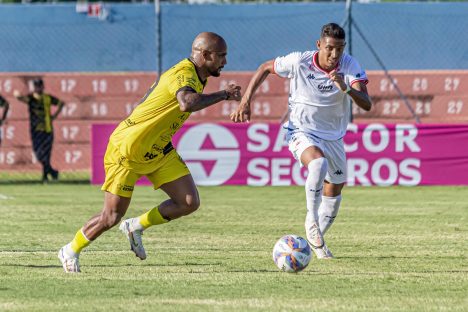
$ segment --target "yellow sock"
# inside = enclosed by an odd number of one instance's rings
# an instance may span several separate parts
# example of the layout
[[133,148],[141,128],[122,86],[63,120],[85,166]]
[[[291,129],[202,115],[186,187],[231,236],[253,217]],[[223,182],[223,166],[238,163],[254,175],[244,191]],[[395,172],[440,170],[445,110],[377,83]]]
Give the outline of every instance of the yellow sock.
[[75,236],[71,243],[71,249],[77,254],[81,252],[81,250],[88,246],[91,242],[84,234],[83,232],[83,228],[81,228],[75,235]]
[[166,223],[170,221],[163,218],[159,211],[159,207],[157,206],[139,217],[139,221],[140,223],[145,229],[153,225],[156,225]]

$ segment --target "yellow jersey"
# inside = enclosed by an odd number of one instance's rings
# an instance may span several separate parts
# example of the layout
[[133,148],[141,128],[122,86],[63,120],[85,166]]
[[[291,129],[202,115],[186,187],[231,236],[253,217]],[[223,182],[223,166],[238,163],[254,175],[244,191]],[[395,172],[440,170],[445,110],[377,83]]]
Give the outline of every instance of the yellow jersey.
[[111,135],[109,141],[113,145],[119,150],[120,155],[132,162],[140,164],[147,164],[159,159],[166,153],[165,148],[172,147],[171,142],[172,136],[179,130],[186,119],[190,116],[190,112],[182,112],[176,97],[177,91],[184,87],[188,87],[194,90],[198,93],[202,93],[206,83],[201,81],[197,74],[194,64],[188,59],[184,59],[163,74],[158,83],[153,85],[139,104],[134,110],[128,118],[121,122]]

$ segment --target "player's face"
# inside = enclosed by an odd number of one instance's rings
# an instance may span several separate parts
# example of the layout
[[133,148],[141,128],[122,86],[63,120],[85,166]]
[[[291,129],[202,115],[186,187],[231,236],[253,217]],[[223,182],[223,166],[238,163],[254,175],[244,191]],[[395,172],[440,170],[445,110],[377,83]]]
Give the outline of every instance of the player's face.
[[319,51],[319,64],[325,69],[330,70],[336,67],[344,51],[346,43],[344,39],[339,39],[328,37],[324,37],[317,41],[317,47]]
[[205,51],[206,53],[205,58],[206,62],[205,62],[207,70],[211,76],[217,77],[221,75],[220,74],[223,68],[227,63],[226,57],[227,55],[227,48],[225,44],[220,44],[212,51]]

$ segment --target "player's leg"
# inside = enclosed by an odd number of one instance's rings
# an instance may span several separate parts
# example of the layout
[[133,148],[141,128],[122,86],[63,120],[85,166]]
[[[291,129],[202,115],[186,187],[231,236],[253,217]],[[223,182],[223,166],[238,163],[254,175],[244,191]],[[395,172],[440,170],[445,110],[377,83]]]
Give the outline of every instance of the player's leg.
[[171,199],[164,201],[159,207],[159,212],[166,220],[173,220],[190,214],[194,212],[199,208],[200,204],[199,194],[192,176],[190,174],[168,183],[162,185],[161,188]]
[[319,222],[320,230],[324,236],[333,223],[338,213],[340,207],[341,201],[341,192],[344,186],[344,183],[339,184],[335,184],[325,181],[324,189],[321,204],[319,208]]
[[324,180],[327,170],[328,163],[321,150],[317,147],[311,146],[304,151],[301,156],[301,161],[308,169],[308,175],[305,184],[305,188],[307,207],[307,213],[305,223],[307,238],[312,247],[317,248],[323,247],[324,243],[323,237],[319,227],[319,216],[318,212],[322,197],[323,185]]
[[71,273],[80,272],[80,268],[78,259],[82,250],[88,246],[103,233],[119,223],[121,219],[125,214],[132,198],[120,196],[107,192],[105,192],[104,206],[101,212],[90,219],[88,221],[82,228],[77,231],[72,241],[59,250],[59,258],[62,262],[65,271]]
[[198,209],[200,203],[196,187],[191,175],[188,175],[162,185],[160,187],[170,198],[147,212],[137,217],[124,220],[121,224],[119,228],[126,236],[129,241],[132,251],[142,260],[146,259],[146,254],[141,238],[143,231],[152,226],[166,223],[170,221],[189,214]]
[[328,166],[327,160],[324,156],[322,144],[321,140],[317,138],[299,134],[292,137],[289,142],[289,147],[294,156],[301,161],[302,164],[308,168],[308,175],[305,184],[305,188],[307,208],[307,212],[305,224],[307,238],[313,249],[322,248],[324,244],[324,240],[319,228],[319,220],[318,211],[321,201],[323,185]]
[[80,252],[103,233],[118,223],[125,214],[130,203],[135,183],[141,175],[140,175],[124,167],[119,160],[118,150],[109,144],[104,160],[106,173],[106,179],[101,189],[105,191],[104,196],[104,205],[102,211],[90,219],[81,229],[77,231],[73,240],[59,251],[59,257],[66,272],[80,272],[78,260]]
[[340,140],[324,142],[325,154],[328,160],[329,166],[327,174],[325,178],[326,182],[322,199],[322,203],[319,209],[319,222],[320,228],[323,234],[329,229],[338,213],[341,201],[341,193],[347,178],[347,174],[346,155],[343,141],[341,138]]
[[[341,202],[341,193],[347,178],[346,153],[345,155],[344,145],[342,140],[338,140],[336,141],[328,141],[324,142],[324,148],[325,154],[328,160],[328,171],[326,175],[321,205],[319,208],[319,227],[324,236],[333,223],[338,213]],[[326,245],[323,247],[323,258],[333,258],[333,255]]]
[[146,256],[141,239],[142,232],[151,226],[163,224],[180,217],[191,213],[198,209],[200,203],[197,189],[189,170],[177,153],[174,150],[165,156],[161,162],[160,168],[151,174],[146,175],[149,180],[152,181],[155,189],[161,188],[169,197],[169,199],[136,218],[131,218],[123,221],[120,228],[127,237],[131,245],[131,249],[135,252],[136,256],[143,260]]

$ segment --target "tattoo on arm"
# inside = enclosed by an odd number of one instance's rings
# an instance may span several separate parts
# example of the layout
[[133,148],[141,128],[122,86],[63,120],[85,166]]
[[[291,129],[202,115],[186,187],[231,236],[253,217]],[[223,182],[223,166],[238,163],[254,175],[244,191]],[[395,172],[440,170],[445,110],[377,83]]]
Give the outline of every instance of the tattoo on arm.
[[183,88],[177,92],[177,98],[182,112],[193,112],[201,110],[219,102],[227,99],[229,94],[224,90],[220,91],[209,94],[200,94],[196,93],[193,89],[188,90],[188,89]]

